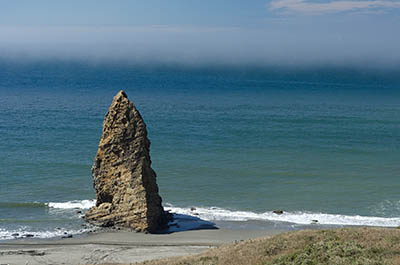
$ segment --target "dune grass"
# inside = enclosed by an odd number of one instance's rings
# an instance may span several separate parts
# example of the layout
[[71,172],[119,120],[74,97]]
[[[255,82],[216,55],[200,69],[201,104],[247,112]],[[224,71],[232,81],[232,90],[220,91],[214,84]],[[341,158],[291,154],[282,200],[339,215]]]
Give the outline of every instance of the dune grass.
[[307,230],[287,233],[268,238],[253,239],[215,248],[198,255],[187,257],[170,258],[139,263],[137,264],[146,265],[246,265],[252,264],[259,265],[284,265],[288,264],[299,265],[318,265],[322,264],[345,265],[374,265],[387,264],[389,265],[400,264],[400,229],[370,228],[344,228],[333,230]]

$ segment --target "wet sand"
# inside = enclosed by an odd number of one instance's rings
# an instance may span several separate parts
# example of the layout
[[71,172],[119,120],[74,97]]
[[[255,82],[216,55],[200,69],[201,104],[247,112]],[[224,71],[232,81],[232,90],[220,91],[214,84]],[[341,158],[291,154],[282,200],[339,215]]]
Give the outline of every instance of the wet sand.
[[9,240],[4,242],[0,242],[0,264],[8,264],[12,265],[17,264],[29,265],[44,264],[91,264],[114,263],[131,263],[167,257],[179,256],[196,254],[219,245],[252,238],[270,236],[283,232],[276,230],[233,230],[219,229],[217,230],[200,230],[179,232],[168,234],[146,234],[123,231],[97,233],[82,237],[46,240],[40,239],[25,239]]

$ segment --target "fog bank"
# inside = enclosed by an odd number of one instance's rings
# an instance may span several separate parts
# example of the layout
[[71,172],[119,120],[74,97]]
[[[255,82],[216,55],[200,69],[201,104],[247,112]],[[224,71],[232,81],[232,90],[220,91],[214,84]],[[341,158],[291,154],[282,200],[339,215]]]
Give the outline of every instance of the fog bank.
[[[61,26],[29,27],[25,26],[15,27],[0,27],[0,59],[26,61],[49,60],[78,60],[98,62],[157,63],[192,65],[214,64],[219,65],[311,65],[359,65],[373,67],[387,67],[392,68],[400,65],[400,49],[396,37],[384,32],[372,39],[368,32],[359,32],[355,34],[351,31],[324,33],[314,29],[299,31],[296,27],[283,30],[278,27],[272,28],[211,27],[169,26]],[[392,41],[387,40],[392,37]]]

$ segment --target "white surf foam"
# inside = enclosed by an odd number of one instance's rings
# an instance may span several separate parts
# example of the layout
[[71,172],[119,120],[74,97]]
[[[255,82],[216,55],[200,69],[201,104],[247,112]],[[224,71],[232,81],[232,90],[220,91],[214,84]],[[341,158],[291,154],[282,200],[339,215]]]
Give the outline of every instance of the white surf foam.
[[51,202],[47,203],[48,207],[52,208],[63,209],[88,209],[95,205],[96,201],[94,200],[83,200],[79,201],[77,200],[73,200],[75,201],[59,202]]
[[327,225],[371,226],[390,227],[396,227],[400,226],[400,218],[394,218],[374,217],[354,215],[355,216],[322,213],[300,212],[284,212],[283,214],[279,215],[272,212],[258,213],[246,211],[232,211],[216,207],[205,208],[201,207],[195,207],[195,211],[190,208],[185,208],[175,207],[169,204],[164,208],[172,213],[183,214],[197,217],[209,221],[248,221],[253,220],[262,221],[285,222],[305,225],[314,223],[316,219],[318,224]]
[[19,238],[27,238],[27,235],[31,235],[28,237],[37,238],[49,238],[62,237],[68,235],[77,235],[82,234],[89,231],[90,230],[89,228],[85,229],[75,230],[68,230],[60,229],[52,231],[30,231],[29,228],[25,227],[21,227],[21,228],[14,230],[8,230],[1,228],[0,229],[0,240],[3,240]]
[[[195,211],[190,208],[186,208],[176,207],[167,203],[164,208],[172,213],[188,215],[208,221],[252,221],[250,220],[262,221],[285,222],[304,225],[315,223],[314,220],[318,220],[317,224],[328,225],[344,225],[367,226],[396,227],[400,226],[400,217],[391,218],[353,215],[346,215],[322,213],[302,212],[285,212],[281,215],[275,214],[272,212],[257,213],[248,211],[233,211],[217,207],[195,207]],[[88,209],[95,205],[96,201],[94,200],[74,200],[76,201],[60,202],[51,202],[47,203],[48,207],[59,209]]]

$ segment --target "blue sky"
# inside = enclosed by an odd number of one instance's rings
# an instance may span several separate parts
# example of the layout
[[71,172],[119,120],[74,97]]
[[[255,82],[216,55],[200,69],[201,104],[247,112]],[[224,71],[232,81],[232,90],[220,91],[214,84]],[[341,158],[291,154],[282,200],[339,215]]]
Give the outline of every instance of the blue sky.
[[85,0],[81,1],[71,0],[65,1],[43,0],[27,0],[23,1],[19,0],[0,0],[2,4],[0,20],[1,24],[12,24],[23,25],[27,24],[48,25],[153,25],[157,24],[168,25],[206,25],[210,26],[233,25],[251,25],[264,18],[267,13],[266,2],[255,0],[249,4],[245,1],[231,0],[233,1],[167,0],[119,0],[115,1],[95,0]]
[[400,65],[400,0],[329,0],[275,0],[271,1],[257,0],[248,1],[238,0],[114,0],[0,0],[0,57],[37,58],[57,57],[73,59],[147,61],[188,62],[205,62],[275,64],[341,64]]

